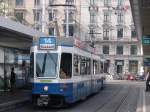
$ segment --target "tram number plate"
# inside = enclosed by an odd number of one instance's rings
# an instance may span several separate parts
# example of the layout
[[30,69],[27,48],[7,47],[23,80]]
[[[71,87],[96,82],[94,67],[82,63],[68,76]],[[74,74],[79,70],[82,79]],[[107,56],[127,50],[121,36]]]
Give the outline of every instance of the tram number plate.
[[49,95],[40,95],[40,97],[45,98],[49,97],[47,96]]

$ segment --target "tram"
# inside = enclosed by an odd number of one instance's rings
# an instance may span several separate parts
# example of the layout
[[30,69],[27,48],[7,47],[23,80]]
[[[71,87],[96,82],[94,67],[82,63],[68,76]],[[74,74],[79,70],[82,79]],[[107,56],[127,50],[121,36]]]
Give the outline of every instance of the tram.
[[105,77],[102,72],[100,58],[101,57],[95,54],[94,53],[94,49],[85,43],[78,41],[80,40],[68,38],[66,39],[56,39],[56,37],[40,37],[31,48],[31,74],[33,75],[32,88],[32,101],[34,106],[41,106],[54,105],[61,106],[65,104],[68,104],[76,102],[80,100],[84,100],[88,96],[94,93],[96,93],[100,91],[104,86],[105,82]]

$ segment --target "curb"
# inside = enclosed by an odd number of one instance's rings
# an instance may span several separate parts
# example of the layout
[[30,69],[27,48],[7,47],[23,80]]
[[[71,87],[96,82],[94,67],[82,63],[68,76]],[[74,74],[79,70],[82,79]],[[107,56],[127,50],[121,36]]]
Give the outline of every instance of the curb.
[[143,100],[142,95],[143,90],[141,89],[140,88],[139,93],[137,104],[137,107],[136,112],[142,112],[143,103],[142,105],[143,102],[141,101]]
[[25,98],[21,100],[9,101],[10,102],[0,104],[0,112],[2,112],[10,110],[23,105],[24,104],[28,103],[30,101],[29,98]]

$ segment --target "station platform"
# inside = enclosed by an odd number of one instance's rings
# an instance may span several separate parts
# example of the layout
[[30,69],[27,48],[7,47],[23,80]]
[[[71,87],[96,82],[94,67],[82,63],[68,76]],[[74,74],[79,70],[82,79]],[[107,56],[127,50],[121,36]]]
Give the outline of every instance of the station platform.
[[10,110],[22,105],[23,105],[29,102],[30,100],[30,92],[31,94],[30,90],[15,90],[14,92],[8,91],[0,91],[0,112],[7,112],[5,111]]

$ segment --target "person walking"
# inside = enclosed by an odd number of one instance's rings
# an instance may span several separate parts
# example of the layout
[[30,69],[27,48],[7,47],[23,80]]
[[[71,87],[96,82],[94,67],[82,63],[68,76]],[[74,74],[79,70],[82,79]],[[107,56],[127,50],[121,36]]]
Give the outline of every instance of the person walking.
[[14,91],[16,79],[16,74],[14,72],[14,67],[12,67],[11,70],[11,75],[10,79],[11,89],[12,93]]
[[146,91],[150,91],[150,70],[148,70],[146,77]]

